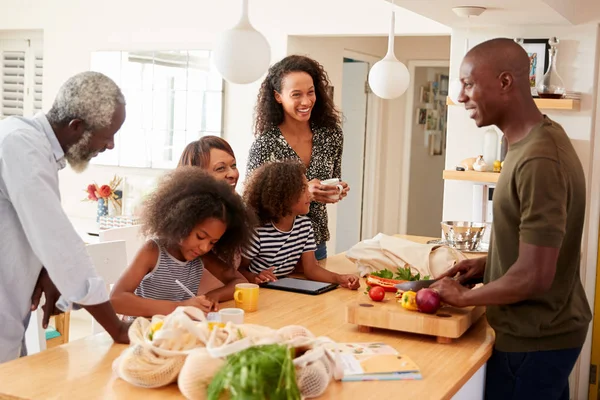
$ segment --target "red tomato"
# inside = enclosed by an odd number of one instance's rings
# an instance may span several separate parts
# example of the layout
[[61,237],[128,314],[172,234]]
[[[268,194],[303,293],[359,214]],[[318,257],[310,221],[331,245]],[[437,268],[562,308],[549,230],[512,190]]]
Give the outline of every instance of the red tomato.
[[368,291],[370,298],[374,301],[379,302],[383,300],[385,296],[385,289],[379,286],[374,286]]

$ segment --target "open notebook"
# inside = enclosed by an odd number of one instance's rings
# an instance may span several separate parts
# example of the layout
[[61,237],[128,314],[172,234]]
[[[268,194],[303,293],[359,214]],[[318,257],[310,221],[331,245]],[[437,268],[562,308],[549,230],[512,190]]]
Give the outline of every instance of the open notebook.
[[344,366],[344,376],[342,381],[396,380],[417,380],[422,378],[419,368],[408,356],[399,354],[395,349],[390,346],[383,343],[337,343],[328,345],[329,350],[337,351]]

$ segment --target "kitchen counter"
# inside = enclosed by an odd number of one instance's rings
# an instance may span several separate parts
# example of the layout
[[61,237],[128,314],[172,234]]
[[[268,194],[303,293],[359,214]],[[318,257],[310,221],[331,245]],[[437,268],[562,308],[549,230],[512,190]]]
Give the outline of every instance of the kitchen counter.
[[[338,289],[315,297],[280,291],[261,289],[259,303],[259,311],[246,315],[246,323],[260,324],[276,328],[288,325],[304,325],[316,335],[327,336],[339,342],[385,342],[413,359],[420,367],[424,379],[415,381],[333,382],[321,398],[332,399],[376,399],[397,397],[423,399],[481,399],[485,364],[492,351],[494,336],[485,319],[481,318],[460,338],[449,344],[438,344],[434,337],[379,330],[368,333],[360,333],[357,327],[345,322],[345,303],[365,296],[364,287],[356,291]],[[113,376],[111,366],[114,360],[127,346],[114,344],[107,334],[98,334],[24,358],[0,365],[0,395],[31,399],[130,399],[134,398],[157,399],[183,398],[175,385],[157,389],[144,389],[135,387]],[[356,267],[341,253],[326,260],[326,268],[343,273],[356,272]],[[424,242],[430,238],[406,237],[415,241]],[[224,302],[223,307],[233,306]]]

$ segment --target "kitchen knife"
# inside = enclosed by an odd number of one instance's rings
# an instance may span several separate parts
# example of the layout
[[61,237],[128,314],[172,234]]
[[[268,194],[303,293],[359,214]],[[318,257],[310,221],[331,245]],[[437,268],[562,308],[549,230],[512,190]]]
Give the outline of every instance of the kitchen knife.
[[[417,291],[424,288],[427,288],[438,280],[426,280],[410,281],[401,283],[394,285],[398,290],[405,291]],[[483,283],[483,278],[474,278],[466,281],[462,283],[463,286],[472,285]]]

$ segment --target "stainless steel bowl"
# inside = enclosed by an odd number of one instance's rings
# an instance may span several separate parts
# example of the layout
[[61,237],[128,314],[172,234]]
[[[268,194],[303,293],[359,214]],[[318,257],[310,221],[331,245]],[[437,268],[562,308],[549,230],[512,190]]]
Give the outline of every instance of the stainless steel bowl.
[[443,238],[450,246],[459,250],[474,251],[478,248],[486,228],[486,223],[479,223],[464,221],[442,221],[441,225],[444,237]]

